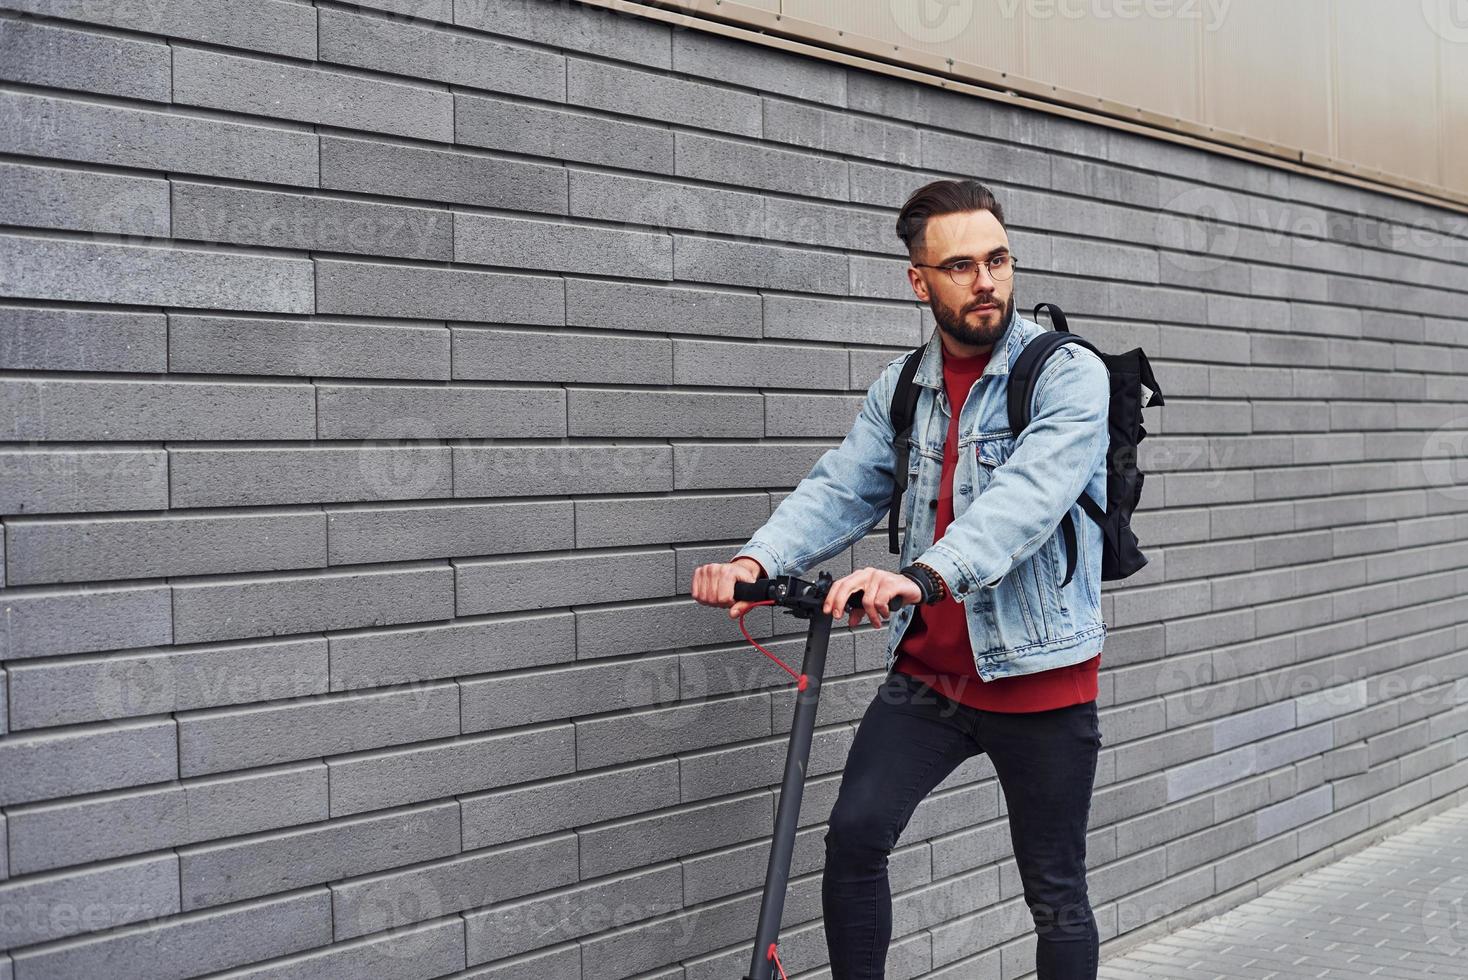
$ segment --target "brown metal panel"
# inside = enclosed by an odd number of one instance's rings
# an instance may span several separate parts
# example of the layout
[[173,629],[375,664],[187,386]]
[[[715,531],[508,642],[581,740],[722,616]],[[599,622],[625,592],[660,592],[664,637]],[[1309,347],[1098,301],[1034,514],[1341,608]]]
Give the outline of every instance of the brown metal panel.
[[1440,162],[1442,182],[1448,187],[1462,193],[1468,193],[1468,20],[1464,20],[1457,32],[1445,32],[1439,43],[1440,75],[1439,93],[1441,105],[1440,134]]
[[1025,74],[1042,82],[1092,94],[1174,118],[1199,122],[1202,118],[1198,73],[1200,38],[1210,6],[1200,0],[1192,3],[1101,0],[1032,0],[1016,4],[1023,18],[1027,57]]
[[1439,149],[1438,40],[1419,3],[1405,3],[1400,0],[1336,0],[1334,12],[1337,155],[1346,162],[1431,183],[1442,183]]
[[1232,0],[1214,29],[1203,32],[1203,121],[1219,130],[1238,132],[1325,155],[1333,155],[1331,68],[1330,0]]
[[1019,0],[843,0],[782,0],[783,15],[841,29],[849,33],[963,62],[969,62],[1011,74],[1024,74],[1022,20],[1017,14],[1024,4]]
[[[659,0],[654,7],[634,0],[578,0],[586,4],[634,13],[687,29],[707,30],[805,55],[1178,142],[1462,210],[1468,199],[1468,20],[1458,11],[1467,0],[848,0]],[[1320,111],[1321,85],[1326,85],[1324,122]],[[1330,49],[1323,67],[1322,43]]]

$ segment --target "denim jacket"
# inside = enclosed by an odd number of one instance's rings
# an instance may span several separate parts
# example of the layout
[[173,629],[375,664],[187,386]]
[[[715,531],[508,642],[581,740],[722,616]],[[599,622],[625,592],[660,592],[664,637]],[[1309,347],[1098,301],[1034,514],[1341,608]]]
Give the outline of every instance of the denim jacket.
[[[918,390],[909,460],[909,484],[901,506],[906,525],[898,568],[920,560],[941,574],[954,600],[963,602],[977,673],[982,680],[1041,671],[1086,661],[1100,652],[1107,630],[1100,613],[1101,531],[1076,500],[1083,490],[1105,508],[1110,382],[1106,366],[1094,353],[1076,345],[1064,345],[1050,355],[1037,378],[1031,421],[1018,439],[1008,430],[1007,378],[1025,343],[1046,328],[1015,313],[961,410],[952,519],[941,540],[934,541],[942,463],[951,409],[943,383],[941,335],[935,328],[925,348],[915,378]],[[828,450],[736,556],[759,560],[769,575],[800,574],[842,552],[884,520],[894,485],[890,401],[906,353],[893,359],[869,389],[854,425],[839,447]],[[905,605],[890,617],[885,667],[890,674],[901,638],[912,618],[914,606]],[[1068,508],[1077,533],[1077,564],[1071,581],[1062,588],[1067,556],[1058,524]]]

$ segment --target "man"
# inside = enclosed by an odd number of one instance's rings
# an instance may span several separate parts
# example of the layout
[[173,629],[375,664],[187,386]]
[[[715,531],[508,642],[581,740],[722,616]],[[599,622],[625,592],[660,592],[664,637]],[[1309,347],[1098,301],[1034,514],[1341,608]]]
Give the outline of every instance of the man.
[[[1002,207],[979,182],[942,180],[916,190],[898,215],[897,230],[912,260],[907,275],[918,299],[930,305],[937,325],[914,379],[919,386],[903,512],[909,520],[897,573],[867,566],[833,582],[824,609],[834,615],[858,589],[864,598],[848,624],[882,625],[894,596],[905,600],[890,629],[886,677],[858,726],[826,835],[823,906],[830,959],[835,980],[882,978],[892,925],[887,857],[919,802],[966,758],[987,752],[1006,798],[1011,841],[1037,936],[1036,964],[1039,980],[1095,980],[1099,938],[1086,887],[1086,833],[1099,746],[1096,669],[1106,628],[1100,617],[1101,530],[1075,502],[1083,490],[1104,506],[1110,387],[1106,366],[1093,352],[1070,344],[1055,350],[1037,376],[1031,421],[1019,436],[1008,430],[1007,381],[1024,343],[1044,328],[1015,314],[1014,267]],[[730,563],[704,565],[694,572],[693,597],[740,617],[751,604],[733,601],[734,583],[810,569],[864,537],[886,514],[894,484],[893,431],[888,407],[905,355],[892,360],[872,387],[844,444],[828,452]],[[1069,511],[1077,533],[1077,564],[1069,582],[1059,521]]]

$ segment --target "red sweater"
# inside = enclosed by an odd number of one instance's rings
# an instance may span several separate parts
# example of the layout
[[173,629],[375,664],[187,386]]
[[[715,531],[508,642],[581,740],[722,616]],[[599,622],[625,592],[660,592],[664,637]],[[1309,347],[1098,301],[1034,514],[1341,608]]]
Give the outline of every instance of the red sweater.
[[[917,607],[899,645],[894,669],[915,677],[947,697],[974,708],[1002,712],[1033,712],[1063,707],[1095,699],[1098,695],[1098,671],[1100,654],[1080,664],[983,682],[977,674],[963,606],[949,596],[935,605]],[[963,403],[988,362],[989,353],[963,358],[955,357],[943,351],[944,381],[952,411],[943,455],[935,539],[941,539],[954,517],[953,480],[958,450],[959,416]]]

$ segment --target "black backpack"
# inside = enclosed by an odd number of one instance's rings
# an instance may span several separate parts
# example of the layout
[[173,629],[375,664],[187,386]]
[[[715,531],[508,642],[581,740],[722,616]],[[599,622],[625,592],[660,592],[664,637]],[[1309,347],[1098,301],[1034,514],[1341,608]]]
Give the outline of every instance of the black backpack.
[[[1107,506],[1105,511],[1084,491],[1077,501],[1103,530],[1102,580],[1126,579],[1148,563],[1129,524],[1140,497],[1145,476],[1137,466],[1137,446],[1146,436],[1141,409],[1166,403],[1144,352],[1138,347],[1121,354],[1105,354],[1089,342],[1069,332],[1064,312],[1055,304],[1041,303],[1033,310],[1037,321],[1042,310],[1048,310],[1056,329],[1041,334],[1029,341],[1010,372],[1007,391],[1010,428],[1017,438],[1029,421],[1036,379],[1046,358],[1063,343],[1080,344],[1098,355],[1109,370],[1111,390],[1109,414],[1110,443],[1107,455]],[[895,435],[893,444],[897,462],[893,470],[896,482],[888,514],[890,553],[900,554],[897,531],[901,500],[908,484],[908,457],[918,391],[913,381],[925,344],[910,352],[900,373],[890,409]],[[1062,586],[1070,582],[1077,559],[1075,529],[1068,509],[1061,522],[1067,553],[1067,570]]]

